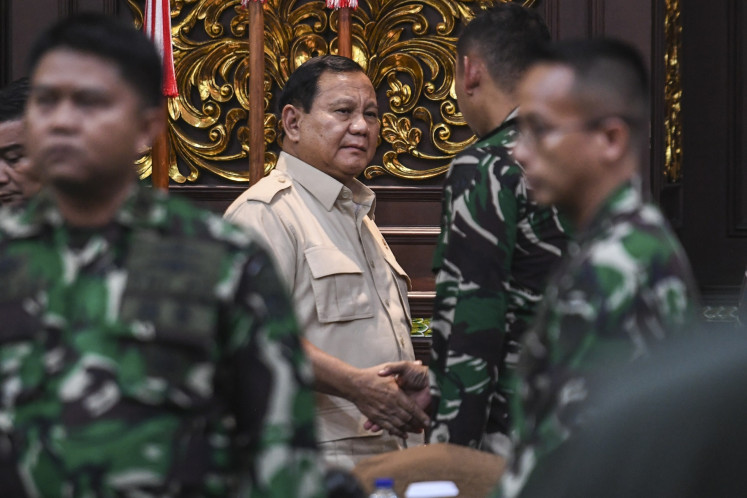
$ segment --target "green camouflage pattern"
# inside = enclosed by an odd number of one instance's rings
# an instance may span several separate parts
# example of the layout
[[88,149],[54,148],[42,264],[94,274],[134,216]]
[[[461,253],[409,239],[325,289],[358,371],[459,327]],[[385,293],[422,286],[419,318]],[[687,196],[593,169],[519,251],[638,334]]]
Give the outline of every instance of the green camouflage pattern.
[[504,382],[516,361],[519,339],[528,326],[552,268],[559,260],[567,239],[555,209],[538,206],[527,197],[527,186],[522,167],[514,160],[511,152],[519,132],[512,118],[454,159],[444,184],[440,239],[436,248],[433,267],[436,278],[436,294],[433,319],[431,323],[433,342],[430,366],[434,414],[430,434],[430,442],[447,442],[469,446],[500,454],[507,451],[509,385]]
[[[0,211],[0,475],[14,468],[28,497],[132,497],[323,496],[323,484],[315,447],[311,369],[302,351],[293,309],[267,253],[239,229],[184,201],[138,186],[108,225],[92,231],[67,227],[51,199],[41,194],[21,212]],[[23,496],[4,479],[2,496]]]
[[536,322],[525,336],[515,378],[517,395],[512,398],[512,430],[515,441],[515,454],[502,479],[498,496],[511,497],[519,495],[529,476],[547,454],[557,449],[571,434],[579,422],[577,415],[594,389],[589,380],[592,374],[619,364],[647,356],[668,337],[681,336],[696,327],[697,292],[688,261],[679,243],[658,209],[642,202],[637,186],[630,182],[623,185],[609,197],[592,222],[568,247],[566,256],[549,282]]

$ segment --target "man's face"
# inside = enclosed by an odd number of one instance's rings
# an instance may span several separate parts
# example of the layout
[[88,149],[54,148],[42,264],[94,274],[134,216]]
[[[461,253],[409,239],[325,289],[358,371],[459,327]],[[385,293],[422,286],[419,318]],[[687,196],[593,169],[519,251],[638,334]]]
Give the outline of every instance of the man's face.
[[124,182],[127,187],[134,174],[133,161],[149,143],[154,129],[151,109],[144,110],[142,100],[135,91],[120,75],[118,68],[112,63],[98,56],[63,48],[50,51],[42,57],[31,78],[31,93],[27,106],[26,118],[28,155],[41,179],[55,189],[79,192],[92,192]]
[[23,184],[25,178],[24,171],[28,169],[29,161],[25,153],[23,135],[23,124],[21,118],[15,120],[0,122],[0,205],[19,205],[25,198]]
[[571,70],[560,65],[542,64],[529,70],[518,87],[521,137],[514,151],[515,158],[525,167],[526,174],[534,199],[541,204],[553,204],[563,207],[575,209],[581,194],[594,186],[602,169],[598,157],[598,149],[594,134],[594,128],[586,115],[581,112],[577,103],[570,94],[574,78]]
[[371,160],[375,153],[380,125],[378,119],[378,110],[375,91],[368,77],[363,72],[348,72],[342,73],[324,72],[318,80],[318,89],[316,97],[308,113],[299,108],[288,106],[283,110],[284,126],[286,134],[286,141],[290,141],[288,150],[295,156],[345,184],[361,173]]

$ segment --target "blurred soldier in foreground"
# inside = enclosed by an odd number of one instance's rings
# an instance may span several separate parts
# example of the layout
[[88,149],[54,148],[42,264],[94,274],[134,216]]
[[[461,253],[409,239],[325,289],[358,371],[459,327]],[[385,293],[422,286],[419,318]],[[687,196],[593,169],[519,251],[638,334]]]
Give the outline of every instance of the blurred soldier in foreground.
[[[586,378],[596,371],[647,356],[666,339],[692,327],[697,295],[689,264],[679,242],[656,207],[642,202],[638,176],[641,154],[647,147],[649,114],[647,76],[641,57],[633,48],[621,42],[600,39],[549,45],[519,84],[521,137],[514,154],[524,165],[537,202],[554,205],[567,214],[575,229],[574,240],[568,245],[567,254],[549,283],[536,321],[525,337],[517,369],[518,382],[512,404],[512,424],[516,436],[515,455],[501,481],[503,496],[516,496],[535,469],[541,475],[543,459],[572,437],[578,414],[592,390]],[[567,479],[584,479],[570,474]]]
[[149,145],[162,123],[160,59],[146,36],[105,16],[89,15],[63,20],[42,34],[30,54],[31,92],[26,112],[28,156],[49,192],[34,197],[22,212],[0,214],[0,421],[0,459],[3,463],[2,496],[128,496],[133,497],[320,496],[322,487],[314,442],[311,372],[302,352],[292,308],[267,253],[238,229],[179,200],[137,185],[133,161]]

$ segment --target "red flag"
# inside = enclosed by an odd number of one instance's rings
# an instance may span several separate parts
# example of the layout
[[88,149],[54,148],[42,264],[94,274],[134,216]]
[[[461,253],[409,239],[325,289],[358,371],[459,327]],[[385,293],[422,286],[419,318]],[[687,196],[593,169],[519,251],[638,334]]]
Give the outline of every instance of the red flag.
[[335,9],[344,8],[349,8],[356,9],[358,4],[358,0],[326,0],[326,4],[327,8]]
[[164,78],[162,92],[165,97],[174,97],[178,96],[178,92],[175,75],[172,47],[170,2],[167,0],[146,0],[143,30],[153,41],[162,57]]

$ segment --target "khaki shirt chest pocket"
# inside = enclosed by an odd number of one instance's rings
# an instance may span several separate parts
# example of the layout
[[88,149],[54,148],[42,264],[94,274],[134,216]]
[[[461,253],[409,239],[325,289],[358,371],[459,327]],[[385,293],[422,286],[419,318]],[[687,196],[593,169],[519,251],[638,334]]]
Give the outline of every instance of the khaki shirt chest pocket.
[[316,307],[320,323],[327,323],[373,317],[373,312],[366,281],[363,271],[356,262],[347,255],[335,247],[329,246],[314,246],[305,250],[304,255],[309,266]]

